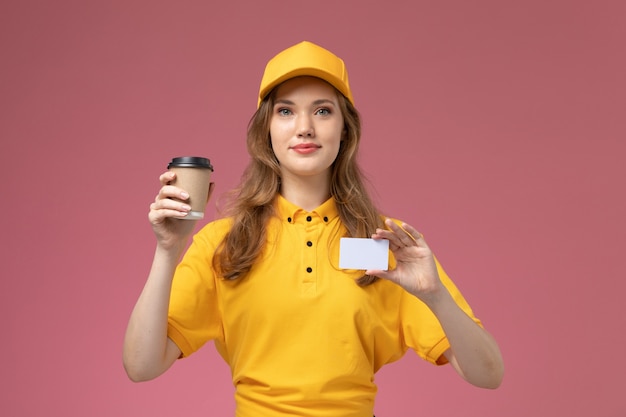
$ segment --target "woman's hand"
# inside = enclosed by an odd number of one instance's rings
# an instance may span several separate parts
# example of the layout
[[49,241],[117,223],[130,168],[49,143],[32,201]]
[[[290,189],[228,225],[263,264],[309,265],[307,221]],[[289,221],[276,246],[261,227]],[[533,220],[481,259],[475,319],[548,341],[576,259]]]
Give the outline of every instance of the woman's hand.
[[[149,219],[157,239],[157,245],[150,273],[131,315],[124,340],[123,361],[128,376],[134,381],[140,381],[152,379],[166,371],[180,355],[182,351],[167,335],[168,311],[173,277],[180,258],[197,221],[184,219],[191,209],[186,202],[189,197],[184,190],[169,184],[175,179],[175,173],[167,171],[160,176],[161,188],[154,201],[150,206]],[[210,196],[214,185],[210,183],[207,201]]]
[[[191,220],[179,221],[184,218],[190,213],[191,207],[185,202],[189,199],[189,195],[183,190],[170,184],[175,178],[175,172],[168,171],[162,174],[159,179],[161,183],[161,188],[153,203],[150,205],[149,220],[156,236],[158,245],[164,249],[179,248],[185,245],[194,228],[197,221]],[[210,183],[207,202],[214,188],[214,183]]]
[[390,248],[397,262],[396,268],[390,271],[368,270],[365,274],[378,276],[396,283],[428,305],[439,321],[451,346],[444,354],[455,369],[464,379],[477,386],[487,388],[497,388],[502,382],[504,367],[502,357],[496,342],[488,333],[459,308],[441,281],[437,269],[433,254],[420,233],[413,227],[405,223],[401,227],[388,218],[385,223],[389,230],[377,229],[376,233],[372,235],[372,239],[388,239]]
[[444,354],[457,372],[466,380],[476,386],[487,388],[497,388],[502,382],[504,367],[502,357],[497,344],[493,338],[458,307],[441,281],[437,269],[433,254],[420,233],[410,225],[403,223],[401,227],[388,218],[385,223],[389,230],[378,229],[372,238],[377,239],[388,239],[390,248],[397,261],[396,269],[388,271],[369,270],[365,274],[378,276],[396,283],[428,305],[439,321],[451,346]]
[[397,261],[395,269],[387,271],[377,270],[368,270],[365,274],[374,275],[392,281],[404,288],[408,292],[427,302],[432,298],[446,291],[439,277],[433,254],[420,233],[410,225],[403,223],[401,227],[390,219],[386,219],[385,223],[389,230],[379,229],[372,235],[372,239],[389,239],[389,247]]

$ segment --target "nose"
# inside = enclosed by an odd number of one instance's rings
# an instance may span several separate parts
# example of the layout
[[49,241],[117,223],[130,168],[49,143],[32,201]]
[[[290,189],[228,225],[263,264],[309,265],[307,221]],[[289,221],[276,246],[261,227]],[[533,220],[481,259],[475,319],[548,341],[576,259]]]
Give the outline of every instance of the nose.
[[297,136],[302,138],[307,137],[313,137],[315,134],[312,121],[309,116],[302,116],[298,117]]

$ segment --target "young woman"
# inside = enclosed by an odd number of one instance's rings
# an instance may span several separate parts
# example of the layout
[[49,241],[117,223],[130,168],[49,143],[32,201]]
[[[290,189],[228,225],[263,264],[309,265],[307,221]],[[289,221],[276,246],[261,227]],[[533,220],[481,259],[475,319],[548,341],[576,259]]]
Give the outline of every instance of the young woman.
[[[149,380],[163,373],[179,358],[188,356],[212,339],[222,357],[231,366],[238,416],[372,416],[376,390],[373,374],[384,365],[400,358],[409,348],[433,364],[450,363],[464,379],[479,387],[498,388],[503,376],[503,363],[498,347],[434,257],[423,236],[409,224],[382,217],[369,198],[356,162],[360,136],[360,120],[354,104],[343,61],[327,50],[306,41],[282,51],[268,63],[261,84],[258,109],[249,125],[247,143],[251,159],[238,188],[233,192],[227,217],[210,223],[195,235],[189,250],[182,257],[195,221],[180,221],[191,209],[173,198],[186,200],[185,191],[168,184],[175,176],[169,171],[160,176],[162,187],[150,209],[149,218],[158,240],[153,265],[129,322],[124,345],[124,366],[133,381]],[[368,237],[389,240],[390,270],[348,270],[339,268],[339,239],[343,237]]]

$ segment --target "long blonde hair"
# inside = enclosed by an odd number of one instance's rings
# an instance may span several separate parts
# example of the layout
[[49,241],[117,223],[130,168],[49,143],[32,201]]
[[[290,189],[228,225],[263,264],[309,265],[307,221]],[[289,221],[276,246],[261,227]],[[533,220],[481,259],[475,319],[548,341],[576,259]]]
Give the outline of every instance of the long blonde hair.
[[[247,150],[252,158],[243,174],[239,185],[229,193],[225,214],[229,215],[233,222],[232,227],[219,246],[213,259],[213,265],[225,279],[236,279],[246,275],[262,251],[266,239],[265,230],[269,220],[274,214],[274,202],[276,195],[280,190],[281,176],[280,166],[271,147],[270,128],[276,88],[261,103],[258,109],[249,122],[247,134]],[[383,227],[382,218],[373,203],[364,184],[364,178],[357,163],[357,154],[361,136],[361,123],[358,111],[341,93],[337,92],[340,109],[344,119],[345,133],[336,159],[331,168],[330,195],[335,198],[340,220],[346,229],[348,237],[370,237],[377,227]],[[357,281],[359,285],[367,285],[376,281],[377,277],[365,275]]]

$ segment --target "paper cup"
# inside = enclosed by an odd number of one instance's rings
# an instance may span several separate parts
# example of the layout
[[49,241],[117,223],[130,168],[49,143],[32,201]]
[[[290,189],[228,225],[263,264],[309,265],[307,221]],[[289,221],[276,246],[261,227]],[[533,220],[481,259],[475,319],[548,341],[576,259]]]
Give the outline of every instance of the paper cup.
[[182,219],[197,220],[203,218],[206,206],[209,188],[210,180],[213,169],[209,159],[200,157],[187,156],[189,157],[175,157],[168,165],[169,170],[176,173],[176,177],[170,184],[180,188],[189,194],[189,199],[183,202],[191,206],[191,210],[187,216]]

